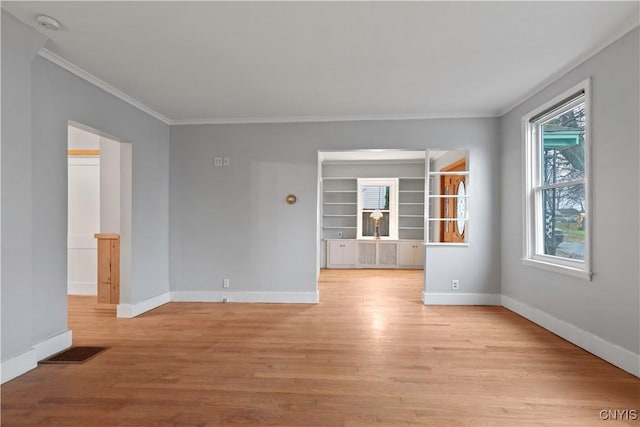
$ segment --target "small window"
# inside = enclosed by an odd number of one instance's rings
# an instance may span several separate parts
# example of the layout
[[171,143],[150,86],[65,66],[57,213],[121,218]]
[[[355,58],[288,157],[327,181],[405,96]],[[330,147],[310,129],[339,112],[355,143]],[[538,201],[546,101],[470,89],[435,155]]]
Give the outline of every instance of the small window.
[[589,223],[589,126],[590,122],[588,80],[524,117],[524,129],[526,141],[525,236],[524,261],[529,264],[590,278],[589,241],[590,228]]
[[397,217],[397,194],[398,180],[395,178],[383,178],[379,179],[362,178],[358,180],[358,200],[357,237],[361,239],[397,239],[398,234]]

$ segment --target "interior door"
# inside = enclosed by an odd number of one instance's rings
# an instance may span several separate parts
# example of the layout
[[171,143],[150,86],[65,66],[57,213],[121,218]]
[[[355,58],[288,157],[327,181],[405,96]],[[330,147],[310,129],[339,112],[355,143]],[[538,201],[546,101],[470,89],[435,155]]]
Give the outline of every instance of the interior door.
[[[448,243],[460,243],[464,242],[465,238],[464,234],[465,230],[459,228],[457,219],[458,215],[457,209],[458,203],[458,199],[454,197],[445,197],[441,199],[440,206],[441,218],[448,219],[440,222],[440,241]],[[447,196],[454,196],[458,194],[458,189],[461,183],[466,189],[466,177],[463,175],[442,175],[440,181],[440,194]],[[466,171],[466,160],[463,158],[441,169],[444,172],[462,172]]]

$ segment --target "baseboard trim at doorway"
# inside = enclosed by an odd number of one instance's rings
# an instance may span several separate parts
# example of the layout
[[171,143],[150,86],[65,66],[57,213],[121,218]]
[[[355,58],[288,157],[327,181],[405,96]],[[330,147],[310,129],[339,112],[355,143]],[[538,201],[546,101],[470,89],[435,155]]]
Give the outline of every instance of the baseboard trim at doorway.
[[244,291],[227,292],[223,291],[173,291],[171,294],[171,302],[223,302],[246,303],[287,303],[310,304],[317,304],[319,300],[319,295],[318,291],[304,292],[292,292],[280,291],[266,292]]
[[62,333],[35,344],[31,349],[19,355],[0,363],[1,383],[3,384],[37,367],[38,361],[45,359],[72,346],[72,331],[69,330]]
[[501,299],[499,294],[464,293],[458,293],[454,294],[448,293],[431,293],[423,292],[422,299],[424,305],[476,305],[497,306],[501,306]]
[[168,292],[156,296],[140,302],[132,304],[117,304],[117,312],[116,316],[119,318],[132,318],[170,302],[170,293]]

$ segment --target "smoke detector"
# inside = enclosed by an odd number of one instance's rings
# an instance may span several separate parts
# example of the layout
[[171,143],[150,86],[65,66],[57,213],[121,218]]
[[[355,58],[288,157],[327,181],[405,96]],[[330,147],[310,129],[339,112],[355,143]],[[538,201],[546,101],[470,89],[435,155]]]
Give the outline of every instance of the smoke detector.
[[59,22],[55,19],[51,17],[44,15],[41,15],[37,16],[37,21],[39,25],[40,26],[48,30],[55,31],[59,30],[60,26],[61,26]]

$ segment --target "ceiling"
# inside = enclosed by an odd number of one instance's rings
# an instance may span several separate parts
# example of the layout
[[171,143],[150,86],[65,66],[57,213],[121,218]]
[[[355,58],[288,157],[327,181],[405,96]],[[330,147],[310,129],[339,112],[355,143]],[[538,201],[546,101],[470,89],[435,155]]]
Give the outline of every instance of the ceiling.
[[47,14],[62,22],[61,31],[40,30],[50,38],[44,48],[134,99],[171,124],[378,119],[442,117],[475,117],[500,115],[546,84],[639,24],[639,2],[619,2],[259,2],[51,2],[2,2],[2,7],[34,28],[37,14]]

